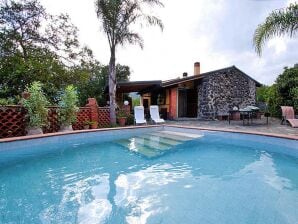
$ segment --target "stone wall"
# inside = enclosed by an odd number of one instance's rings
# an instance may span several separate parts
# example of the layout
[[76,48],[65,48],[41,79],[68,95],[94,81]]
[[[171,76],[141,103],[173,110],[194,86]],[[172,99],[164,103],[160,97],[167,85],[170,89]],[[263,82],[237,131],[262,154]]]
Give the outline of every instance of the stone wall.
[[205,76],[201,82],[198,87],[198,97],[199,95],[198,104],[198,117],[203,118],[215,118],[219,115],[227,115],[229,110],[231,110],[235,105],[239,108],[243,108],[249,105],[255,105],[256,91],[256,83],[237,69],[233,67],[231,68],[209,74]]

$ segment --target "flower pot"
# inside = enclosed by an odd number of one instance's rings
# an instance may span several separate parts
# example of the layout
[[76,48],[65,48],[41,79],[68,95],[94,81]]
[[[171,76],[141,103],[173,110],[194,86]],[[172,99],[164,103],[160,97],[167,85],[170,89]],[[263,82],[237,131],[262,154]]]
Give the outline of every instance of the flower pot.
[[61,125],[60,128],[59,132],[64,132],[73,131],[72,125]]
[[91,124],[91,129],[97,129],[98,128],[98,124],[99,123],[95,122]]
[[31,127],[27,129],[27,135],[34,135],[43,134],[43,132],[41,128],[37,127]]
[[118,120],[119,125],[121,126],[125,126],[126,121],[126,117],[119,117]]
[[89,125],[85,125],[83,126],[84,130],[88,130],[89,129]]

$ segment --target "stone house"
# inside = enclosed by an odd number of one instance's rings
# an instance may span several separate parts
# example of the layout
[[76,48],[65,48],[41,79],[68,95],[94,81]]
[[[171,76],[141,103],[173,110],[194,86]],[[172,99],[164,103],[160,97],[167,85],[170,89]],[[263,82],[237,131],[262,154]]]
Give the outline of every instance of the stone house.
[[235,107],[239,108],[243,108],[249,105],[256,105],[256,88],[261,86],[261,84],[246,74],[235,66],[233,66],[217,70],[204,73],[200,73],[200,63],[196,62],[194,65],[194,75],[190,76],[186,73],[183,73],[183,77],[175,79],[163,81],[158,80],[154,81],[128,82],[118,83],[118,87],[117,91],[118,95],[128,90],[131,92],[138,92],[141,96],[141,104],[147,109],[151,105],[159,105],[160,111],[164,118],[168,119],[191,118],[215,118],[219,116],[227,115],[229,111]]

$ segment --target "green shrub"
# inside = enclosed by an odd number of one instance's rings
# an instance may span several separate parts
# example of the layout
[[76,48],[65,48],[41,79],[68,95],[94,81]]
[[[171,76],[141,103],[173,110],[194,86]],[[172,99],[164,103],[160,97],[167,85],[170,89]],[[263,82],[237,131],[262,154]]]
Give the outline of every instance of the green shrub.
[[140,106],[140,97],[136,98],[133,98],[132,103],[132,107],[134,108],[136,106]]
[[27,111],[27,115],[29,118],[29,127],[40,128],[46,125],[47,125],[48,109],[45,107],[49,104],[42,90],[42,84],[39,82],[33,82],[30,86],[26,88],[26,90],[29,94],[30,95],[27,99],[23,99],[22,102],[23,106],[25,107]]
[[127,116],[126,124],[129,125],[133,125],[134,123],[134,115],[130,114]]
[[72,85],[70,85],[66,87],[66,88],[60,99],[59,104],[59,120],[62,125],[70,125],[75,122],[76,122],[77,113],[78,109],[77,105],[78,101],[78,98],[76,88]]
[[292,89],[291,88],[290,94],[293,100],[293,105],[297,112],[298,112],[297,109],[298,111],[298,86],[296,87]]
[[297,101],[298,95],[297,97],[298,81],[298,66],[295,66],[291,68],[285,68],[283,73],[281,75],[280,74],[276,80],[277,90],[281,99],[281,104],[285,106],[293,106],[297,112],[298,108],[298,104]]
[[268,89],[267,94],[267,98],[268,110],[271,114],[271,116],[276,117],[281,117],[281,110],[282,100],[277,88],[276,84],[274,84]]
[[0,106],[10,105],[14,105],[15,104],[15,100],[12,98],[0,98]]

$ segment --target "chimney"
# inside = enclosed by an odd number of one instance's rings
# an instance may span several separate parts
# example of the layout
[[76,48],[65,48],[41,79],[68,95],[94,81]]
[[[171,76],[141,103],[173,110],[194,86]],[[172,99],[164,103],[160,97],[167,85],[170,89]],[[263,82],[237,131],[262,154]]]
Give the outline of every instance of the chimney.
[[195,62],[194,65],[194,75],[200,75],[200,62]]
[[187,77],[188,75],[188,73],[186,72],[183,73],[183,78]]

